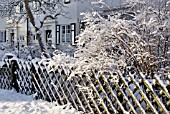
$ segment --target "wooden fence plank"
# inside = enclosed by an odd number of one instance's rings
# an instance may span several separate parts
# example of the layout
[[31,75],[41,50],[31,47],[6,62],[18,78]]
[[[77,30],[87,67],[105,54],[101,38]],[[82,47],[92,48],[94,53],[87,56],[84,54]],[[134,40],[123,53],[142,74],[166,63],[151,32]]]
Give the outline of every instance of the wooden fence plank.
[[[76,109],[85,113],[92,114],[107,114],[126,113],[139,114],[137,113],[145,114],[149,113],[160,114],[158,113],[166,114],[170,113],[170,92],[168,88],[169,86],[164,84],[160,78],[156,76],[152,79],[145,79],[144,74],[136,74],[136,76],[132,75],[123,76],[118,71],[117,81],[112,80],[113,77],[115,77],[111,71],[105,72],[94,70],[89,71],[70,77],[72,70],[65,66],[54,66],[50,67],[46,62],[30,61],[14,60],[10,60],[6,59],[4,67],[0,69],[0,88],[7,89],[12,89],[13,86],[18,84],[19,92],[26,94],[34,94],[38,99],[42,99],[47,100],[51,102],[55,101],[57,105],[61,105],[70,104]],[[11,62],[15,61],[15,65]],[[170,82],[169,78],[166,80]],[[14,70],[11,69],[15,66]],[[17,76],[14,79],[13,76]]]

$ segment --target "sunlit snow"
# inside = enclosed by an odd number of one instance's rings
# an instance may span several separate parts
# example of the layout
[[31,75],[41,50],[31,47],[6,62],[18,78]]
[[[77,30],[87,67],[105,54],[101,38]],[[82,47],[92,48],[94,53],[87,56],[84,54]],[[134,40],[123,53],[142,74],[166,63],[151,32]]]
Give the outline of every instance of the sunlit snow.
[[54,103],[50,103],[46,101],[40,100],[33,100],[32,96],[29,96],[18,93],[17,94],[15,90],[6,90],[0,89],[0,114],[79,114],[79,112],[78,112],[73,108],[70,109],[70,106],[64,105],[66,106],[56,106],[56,104]]

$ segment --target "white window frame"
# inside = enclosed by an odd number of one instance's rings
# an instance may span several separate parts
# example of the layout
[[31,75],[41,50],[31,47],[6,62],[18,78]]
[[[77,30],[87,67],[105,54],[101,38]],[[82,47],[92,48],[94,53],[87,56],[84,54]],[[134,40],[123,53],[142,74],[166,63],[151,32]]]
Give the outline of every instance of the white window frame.
[[[61,28],[61,39],[62,43],[71,43],[71,26],[69,25],[62,25]],[[64,30],[63,32],[63,28],[64,26]],[[69,26],[69,30],[68,28]],[[63,35],[63,33],[64,33],[64,34]]]

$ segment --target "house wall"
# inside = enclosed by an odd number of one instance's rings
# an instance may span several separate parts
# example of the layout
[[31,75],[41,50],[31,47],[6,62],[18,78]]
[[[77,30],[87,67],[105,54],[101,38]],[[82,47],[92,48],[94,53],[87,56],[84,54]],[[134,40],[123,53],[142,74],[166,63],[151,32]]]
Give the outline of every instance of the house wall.
[[6,26],[6,18],[2,18],[4,19],[0,19],[0,31],[5,30]]
[[79,14],[82,12],[97,11],[104,10],[113,9],[114,8],[121,7],[123,0],[104,0],[105,3],[103,4],[98,4],[96,5],[93,3],[90,2],[96,2],[100,0],[85,0],[87,1],[79,2],[77,4],[77,14],[80,19],[81,19],[84,17]]
[[6,18],[4,18],[0,20],[0,42],[2,42],[6,41],[6,30],[5,32],[6,24]]
[[[5,21],[7,22],[5,29],[6,29],[6,33],[7,43],[8,41],[11,45],[15,46],[19,45],[18,44],[19,41],[19,44],[24,45],[26,44],[27,38],[26,40],[27,34],[27,23],[25,19],[21,20],[18,24],[16,23],[14,23],[9,20]],[[13,39],[12,37],[13,34]]]
[[[22,20],[20,24],[18,24],[18,36],[17,35],[16,33],[16,39],[18,37],[18,39],[21,44],[26,44],[27,38],[27,24],[26,20]],[[17,28],[16,31],[17,33]]]
[[[43,29],[43,35],[46,41],[46,30],[52,30],[52,38],[48,38],[48,40],[51,40],[53,45],[59,44],[63,44],[62,39],[62,26],[68,25],[72,26],[71,25],[73,22],[76,26],[75,34],[77,35],[79,33],[78,29],[79,31],[79,24],[77,14],[77,3],[73,1],[68,4],[65,4],[65,6],[66,6],[64,10],[67,13],[63,16],[57,16],[57,18],[52,20],[53,19],[47,19],[44,24]],[[58,35],[56,34],[57,28],[58,25],[60,27],[59,31],[60,29],[59,34],[59,38],[57,37]],[[75,42],[71,42],[68,44],[72,43],[72,44]]]
[[[46,20],[42,29],[42,37],[43,37],[45,41],[49,42],[50,40],[53,45],[60,44],[70,44],[74,45],[75,41],[74,37],[73,39],[72,37],[71,42],[67,43],[63,43],[62,40],[62,26],[66,25],[70,25],[70,27],[74,25],[75,27],[75,32],[76,33],[72,32],[71,37],[73,34],[78,35],[80,32],[80,26],[82,19],[83,21],[83,16],[79,14],[82,12],[92,11],[97,10],[102,10],[98,7],[92,6],[90,2],[97,1],[99,0],[81,0],[78,2],[74,1],[76,0],[71,0],[71,2],[67,4],[65,4],[65,12],[68,12],[63,16],[59,16],[55,19],[48,19]],[[26,19],[25,21],[21,20],[23,21],[19,24],[18,23],[18,28],[16,25],[11,28],[10,29],[11,25],[9,23],[7,26],[2,28],[7,28],[7,37],[9,42],[11,42],[12,41],[10,37],[13,28],[14,35],[15,37],[14,42],[18,42],[18,38],[21,43],[26,44],[27,40],[27,31],[30,31],[30,38],[32,42],[33,43],[37,43],[37,40],[33,38],[35,34],[34,29],[30,23],[27,24],[27,23]],[[111,9],[111,7],[120,7],[121,3],[121,0],[105,0],[105,2],[107,5],[102,8],[108,9],[108,5]],[[51,30],[52,32],[52,37],[47,39],[46,37],[47,35],[47,30]],[[59,30],[61,31],[57,32],[57,27],[61,28]],[[28,29],[30,30],[27,30],[27,26],[29,26]]]

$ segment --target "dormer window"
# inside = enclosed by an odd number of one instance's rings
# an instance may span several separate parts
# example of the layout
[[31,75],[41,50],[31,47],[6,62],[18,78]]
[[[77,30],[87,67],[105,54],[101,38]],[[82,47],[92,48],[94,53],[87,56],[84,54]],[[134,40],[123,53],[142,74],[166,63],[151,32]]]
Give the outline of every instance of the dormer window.
[[70,3],[71,0],[64,0],[65,5],[66,4]]

